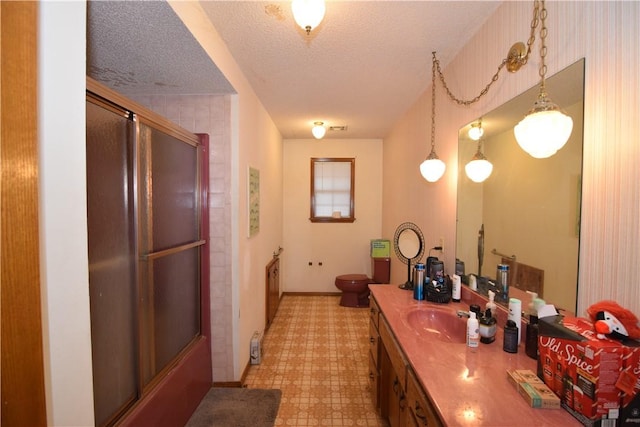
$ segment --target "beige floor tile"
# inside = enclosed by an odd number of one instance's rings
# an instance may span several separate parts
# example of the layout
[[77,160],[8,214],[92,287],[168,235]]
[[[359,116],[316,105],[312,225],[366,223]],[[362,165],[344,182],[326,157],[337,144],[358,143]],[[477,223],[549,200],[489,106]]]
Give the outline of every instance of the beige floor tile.
[[371,400],[368,379],[368,341],[369,311],[365,309],[340,307],[338,296],[296,296],[284,295],[281,301],[276,316],[263,340],[263,356],[260,365],[251,365],[245,380],[245,386],[252,388],[277,388],[282,390],[282,398],[275,426],[388,426],[377,414]]

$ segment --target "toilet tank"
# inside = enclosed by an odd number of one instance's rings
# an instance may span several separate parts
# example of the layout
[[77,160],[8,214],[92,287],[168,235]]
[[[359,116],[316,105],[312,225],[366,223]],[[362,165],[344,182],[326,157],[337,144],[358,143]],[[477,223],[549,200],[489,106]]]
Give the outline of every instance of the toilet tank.
[[390,258],[371,258],[372,262],[372,279],[374,283],[386,284],[390,282]]

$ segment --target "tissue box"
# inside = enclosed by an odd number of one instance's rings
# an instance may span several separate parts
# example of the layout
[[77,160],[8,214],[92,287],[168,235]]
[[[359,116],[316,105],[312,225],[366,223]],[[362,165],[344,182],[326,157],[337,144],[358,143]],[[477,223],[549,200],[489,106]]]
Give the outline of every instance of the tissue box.
[[620,413],[621,390],[615,387],[622,370],[625,347],[618,341],[597,338],[593,324],[587,319],[555,316],[540,319],[538,344],[539,348],[539,371],[545,383],[560,397],[563,407],[586,426],[615,426]]
[[390,246],[391,248],[390,240],[380,239],[371,240],[371,258],[386,258],[390,257]]

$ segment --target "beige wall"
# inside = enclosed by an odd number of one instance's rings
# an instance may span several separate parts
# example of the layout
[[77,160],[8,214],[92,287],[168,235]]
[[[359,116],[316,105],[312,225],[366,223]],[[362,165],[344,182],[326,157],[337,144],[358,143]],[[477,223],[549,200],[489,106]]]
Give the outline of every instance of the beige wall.
[[[381,230],[382,140],[348,140],[330,139],[322,140],[284,140],[284,201],[283,206],[285,227],[283,231],[285,254],[281,279],[284,292],[339,292],[334,283],[336,275],[356,273],[371,275],[371,264],[369,248],[371,239],[381,238]],[[313,223],[309,222],[310,210],[310,161],[311,157],[338,157],[355,158],[355,172],[354,194],[356,222],[351,223]]]
[[[584,158],[578,313],[582,315],[588,306],[603,299],[613,299],[640,314],[640,265],[637,261],[640,257],[640,168],[636,167],[640,154],[636,124],[639,114],[640,62],[640,26],[640,2],[547,2],[548,14],[548,73],[553,74],[581,58],[586,58],[585,84]],[[439,230],[450,243],[454,241],[456,223],[457,133],[460,127],[536,84],[538,77],[539,58],[533,57],[525,68],[513,75],[503,74],[488,95],[475,106],[464,108],[450,102],[438,83],[437,89],[436,146],[439,155],[447,164],[447,173],[438,183],[428,184],[418,175],[419,164],[428,153],[428,128],[422,124],[430,117],[430,87],[384,140],[384,169],[395,173],[385,173],[383,207],[383,233],[389,234],[401,220],[401,212],[408,212],[424,230]],[[531,17],[531,4],[527,2],[505,2],[474,37],[444,69],[449,86],[459,97],[472,98],[485,86],[513,42],[526,40]],[[447,250],[445,257],[447,270],[453,269],[456,254]],[[420,194],[424,201],[416,206],[414,194]],[[436,212],[427,200],[437,200]],[[409,190],[403,194],[396,190],[403,185]],[[397,268],[392,276],[398,281]]]

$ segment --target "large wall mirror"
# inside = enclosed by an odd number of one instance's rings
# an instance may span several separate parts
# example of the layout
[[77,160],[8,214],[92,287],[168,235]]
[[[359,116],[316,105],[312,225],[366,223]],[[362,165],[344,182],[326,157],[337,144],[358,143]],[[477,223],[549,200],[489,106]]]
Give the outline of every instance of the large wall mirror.
[[[542,298],[558,307],[575,312],[577,300],[583,131],[584,64],[584,58],[546,80],[547,93],[573,120],[573,132],[567,144],[554,155],[545,159],[537,159],[524,152],[515,141],[513,128],[533,105],[539,91],[538,85],[464,127],[459,131],[458,189],[456,258],[464,264],[465,273],[495,279],[497,263],[509,263],[512,269],[510,284],[521,289],[539,287]],[[483,183],[477,183],[466,177],[465,166],[478,150],[478,143],[468,136],[469,129],[480,120],[484,133],[480,141],[484,155],[493,165],[493,172]]]

